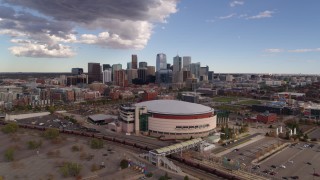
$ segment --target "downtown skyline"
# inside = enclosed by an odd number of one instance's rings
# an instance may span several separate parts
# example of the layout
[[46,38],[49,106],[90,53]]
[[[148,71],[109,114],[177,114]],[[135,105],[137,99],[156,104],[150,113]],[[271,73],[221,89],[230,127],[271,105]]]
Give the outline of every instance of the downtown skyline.
[[139,62],[144,61],[153,66],[156,66],[156,54],[163,53],[167,55],[167,63],[172,64],[174,56],[192,56],[192,63],[201,62],[201,66],[207,66],[217,73],[285,73],[320,74],[317,68],[320,64],[319,31],[318,9],[320,2],[314,0],[306,3],[296,0],[285,0],[280,2],[275,0],[257,2],[252,0],[233,1],[204,0],[200,2],[188,0],[177,1],[173,0],[133,1],[98,1],[91,3],[93,1],[84,1],[81,5],[72,0],[65,4],[58,1],[39,1],[24,0],[0,0],[0,72],[68,72],[74,67],[80,67],[86,69],[88,62],[97,62],[101,64],[120,64],[124,65],[131,60],[131,54],[137,54]]

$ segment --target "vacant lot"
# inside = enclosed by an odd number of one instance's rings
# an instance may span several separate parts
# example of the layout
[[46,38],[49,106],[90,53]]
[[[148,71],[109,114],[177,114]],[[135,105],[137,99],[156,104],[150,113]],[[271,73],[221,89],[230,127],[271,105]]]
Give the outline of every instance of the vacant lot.
[[[74,176],[68,177],[64,177],[61,169],[67,162],[77,164],[75,165],[82,168],[77,178],[106,179],[130,179],[134,177],[142,176],[141,172],[132,169],[120,170],[120,160],[127,159],[136,162],[142,162],[133,153],[123,148],[104,142],[104,147],[101,149],[91,149],[90,144],[91,139],[87,138],[63,135],[60,134],[60,138],[56,141],[48,140],[43,138],[40,131],[36,131],[21,129],[15,134],[8,135],[0,131],[0,177],[4,177],[4,179],[28,179],[32,180],[37,179],[75,179]],[[156,174],[165,174],[162,170],[160,171],[150,164],[145,164],[148,171],[152,172],[156,170]],[[41,142],[41,146],[32,149],[27,142],[32,141],[37,142]],[[9,148],[13,150],[13,160],[10,161],[5,154]],[[105,168],[100,168],[101,164],[105,166]]]

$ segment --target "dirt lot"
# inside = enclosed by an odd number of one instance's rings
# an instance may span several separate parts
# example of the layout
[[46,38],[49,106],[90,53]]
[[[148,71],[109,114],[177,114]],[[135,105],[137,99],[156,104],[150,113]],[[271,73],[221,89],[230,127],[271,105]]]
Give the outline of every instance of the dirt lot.
[[[120,161],[123,159],[130,159],[131,161],[140,162],[136,155],[121,147],[105,143],[103,149],[91,149],[89,145],[89,139],[80,137],[61,135],[61,140],[57,142],[53,142],[45,139],[39,134],[42,132],[23,129],[19,129],[18,133],[11,135],[7,135],[0,131],[0,176],[4,177],[4,179],[28,179],[32,180],[37,179],[64,179],[60,169],[64,162],[70,162],[77,163],[82,166],[79,178],[86,179],[131,179],[134,177],[142,176],[142,173],[136,170],[130,169],[120,170]],[[39,141],[43,142],[40,148],[32,150],[28,149],[27,142],[31,140]],[[10,147],[14,148],[14,160],[10,162],[7,161],[4,155],[6,150]],[[152,172],[155,171],[159,174],[164,174],[164,171],[160,171],[150,164],[146,164],[147,170]],[[100,167],[103,161],[105,168],[92,172],[92,166]],[[74,145],[80,148],[78,151],[71,151]],[[65,179],[75,179],[75,177],[64,178]]]

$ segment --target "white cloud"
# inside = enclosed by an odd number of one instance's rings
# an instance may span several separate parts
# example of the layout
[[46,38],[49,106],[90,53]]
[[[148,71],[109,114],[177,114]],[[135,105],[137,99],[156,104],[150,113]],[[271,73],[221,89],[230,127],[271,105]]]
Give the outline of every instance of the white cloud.
[[21,57],[25,57],[44,58],[42,57],[49,58],[68,58],[74,56],[75,54],[71,47],[60,44],[55,44],[54,46],[50,46],[48,45],[30,41],[30,40],[15,39],[11,41],[20,45],[18,46],[14,46],[9,48],[10,52],[16,56]]
[[243,5],[245,3],[242,1],[232,1],[231,3],[230,1],[230,5],[229,3],[230,7],[234,7],[239,5]]
[[285,51],[283,49],[271,48],[273,49],[268,49],[264,50],[265,52],[270,53],[279,53]]
[[208,19],[206,20],[205,21],[205,22],[210,23],[214,23],[216,21],[213,19]]
[[[68,57],[73,48],[67,48],[75,44],[83,44],[96,45],[104,48],[121,49],[142,49],[146,46],[152,35],[154,26],[160,23],[168,23],[167,18],[178,11],[177,6],[178,0],[119,0],[115,1],[91,0],[84,1],[80,3],[76,0],[60,1],[62,0],[41,0],[41,4],[37,1],[13,0],[0,0],[0,2],[6,3],[6,7],[0,4],[0,34],[4,34],[15,38],[18,37],[30,40],[30,44],[20,44],[14,40],[19,46],[11,47],[10,51],[16,55],[21,56],[32,56],[33,54],[37,57],[43,56],[44,57],[52,56],[56,53],[58,58],[62,56]],[[47,49],[46,47],[53,47],[55,46],[64,49],[63,55],[59,54]],[[85,30],[85,34],[75,31],[79,28]],[[29,10],[38,12],[36,14],[30,13]],[[35,53],[30,53],[33,49]],[[45,52],[40,53],[41,49]]]
[[313,52],[320,52],[320,48],[317,48],[313,49],[300,49],[288,50],[288,52],[298,53]]
[[261,12],[257,15],[251,16],[246,18],[249,19],[254,19],[269,18],[273,16],[271,15],[275,13],[272,11],[267,10],[262,12]]
[[284,52],[295,53],[299,53],[314,52],[320,52],[320,48],[308,49],[295,49],[289,50],[274,48],[270,48],[272,49],[265,49],[264,52],[271,53],[279,53]]
[[229,19],[235,16],[237,14],[233,13],[225,16],[221,16],[217,18],[221,19]]

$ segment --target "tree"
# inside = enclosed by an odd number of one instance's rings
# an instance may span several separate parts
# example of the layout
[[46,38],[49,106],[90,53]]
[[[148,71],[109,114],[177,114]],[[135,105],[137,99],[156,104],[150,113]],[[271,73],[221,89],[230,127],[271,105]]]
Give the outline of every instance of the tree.
[[64,177],[75,176],[79,175],[82,168],[82,166],[77,163],[66,162],[60,169],[60,170]]
[[17,123],[10,123],[8,124],[7,124],[1,129],[4,133],[9,134],[10,133],[14,133],[18,131],[18,127],[19,128]]
[[189,176],[188,178],[187,174],[184,178],[184,180],[189,180]]
[[124,159],[122,159],[120,163],[121,170],[122,169],[123,169],[127,168],[129,164],[128,160]]
[[99,149],[103,148],[103,144],[104,145],[102,140],[101,139],[97,139],[95,138],[90,141],[90,145],[92,149]]
[[58,138],[59,136],[59,131],[58,129],[54,129],[50,128],[51,129],[46,129],[46,130],[43,134],[43,135],[46,139],[53,140]]
[[42,141],[41,140],[37,142],[37,141],[32,140],[27,142],[28,149],[35,149],[39,148],[42,144]]
[[13,161],[14,159],[14,148],[8,148],[5,152],[5,154],[4,155],[6,160],[9,161]]

